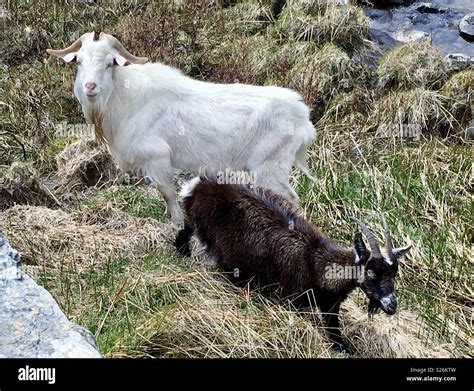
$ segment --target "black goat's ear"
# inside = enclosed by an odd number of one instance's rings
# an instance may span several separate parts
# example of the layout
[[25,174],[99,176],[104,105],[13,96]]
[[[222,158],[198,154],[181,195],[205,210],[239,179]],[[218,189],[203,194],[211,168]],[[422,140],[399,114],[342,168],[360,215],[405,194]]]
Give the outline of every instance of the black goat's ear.
[[356,233],[354,240],[354,246],[356,254],[355,263],[358,264],[367,261],[369,257],[369,253],[367,249],[363,240],[362,235],[361,233]]
[[397,260],[398,260],[406,255],[410,249],[411,249],[412,245],[406,245],[408,246],[393,249],[392,252],[392,259]]

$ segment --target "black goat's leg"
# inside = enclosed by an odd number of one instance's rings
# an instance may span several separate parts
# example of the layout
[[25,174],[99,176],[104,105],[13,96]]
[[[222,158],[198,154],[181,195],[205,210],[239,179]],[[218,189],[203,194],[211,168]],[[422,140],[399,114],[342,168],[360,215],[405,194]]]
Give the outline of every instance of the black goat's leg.
[[184,228],[179,231],[176,237],[175,242],[174,244],[176,249],[181,255],[186,256],[190,256],[191,252],[189,244],[191,238],[194,232],[193,228],[189,223],[185,222],[184,224]]
[[340,301],[335,302],[331,302],[320,305],[320,308],[323,315],[323,318],[326,324],[327,331],[332,342],[334,348],[342,352],[351,353],[350,349],[345,343],[342,337],[340,327],[339,319]]

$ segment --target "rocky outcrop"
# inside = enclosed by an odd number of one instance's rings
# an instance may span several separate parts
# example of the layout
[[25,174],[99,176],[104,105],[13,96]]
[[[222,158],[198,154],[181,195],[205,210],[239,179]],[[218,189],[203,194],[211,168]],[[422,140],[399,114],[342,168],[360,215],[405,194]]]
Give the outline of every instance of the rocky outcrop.
[[96,346],[92,334],[87,330],[69,321],[49,292],[35,283],[30,277],[22,273],[20,254],[10,246],[4,237],[0,232],[0,358],[99,358],[100,354]]
[[471,14],[468,14],[462,18],[459,24],[459,30],[462,37],[471,42],[474,42],[474,13],[469,13]]
[[[435,0],[431,2],[415,2],[411,4],[396,5],[392,3],[382,2],[385,6],[377,9],[377,5],[381,2],[371,2],[374,7],[370,6],[365,7],[365,11],[370,20],[370,29],[373,40],[379,44],[383,50],[391,48],[394,44],[385,38],[382,33],[389,35],[397,44],[428,39],[446,55],[457,55],[461,52],[470,62],[474,57],[474,47],[471,42],[474,38],[474,6],[470,5],[469,1],[459,0],[450,2],[448,7]],[[377,38],[382,36],[382,40]]]

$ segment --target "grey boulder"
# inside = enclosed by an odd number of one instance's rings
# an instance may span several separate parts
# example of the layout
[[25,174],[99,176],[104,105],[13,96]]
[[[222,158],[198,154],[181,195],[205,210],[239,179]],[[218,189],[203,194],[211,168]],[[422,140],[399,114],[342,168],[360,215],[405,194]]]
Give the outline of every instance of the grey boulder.
[[49,292],[35,283],[30,277],[22,273],[20,254],[12,248],[0,232],[0,358],[97,358],[101,357],[91,333],[82,327],[69,321]]

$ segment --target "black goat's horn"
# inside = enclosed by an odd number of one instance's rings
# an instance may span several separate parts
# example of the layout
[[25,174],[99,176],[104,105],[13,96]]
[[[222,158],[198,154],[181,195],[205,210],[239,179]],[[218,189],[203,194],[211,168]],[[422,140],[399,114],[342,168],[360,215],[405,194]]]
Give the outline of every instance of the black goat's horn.
[[393,254],[392,248],[393,250],[392,240],[391,236],[390,229],[383,213],[380,216],[384,228],[385,242],[385,248],[388,256],[391,261]]
[[369,243],[373,257],[380,258],[382,258],[382,256],[377,239],[375,236],[362,221],[354,217],[352,217],[352,221],[353,219],[359,226],[366,237]]

